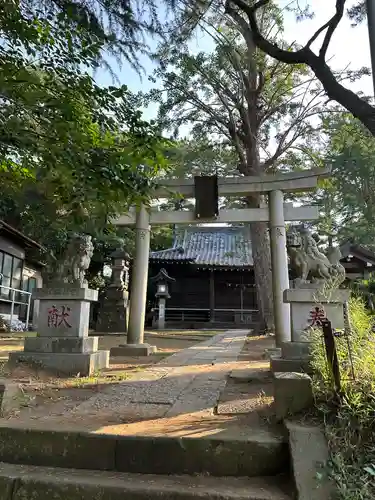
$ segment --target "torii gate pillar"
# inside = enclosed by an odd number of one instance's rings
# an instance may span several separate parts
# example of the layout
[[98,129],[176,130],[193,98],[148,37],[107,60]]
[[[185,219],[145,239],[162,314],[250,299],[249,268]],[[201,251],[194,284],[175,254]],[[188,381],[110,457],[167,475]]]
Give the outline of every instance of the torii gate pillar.
[[136,214],[135,231],[135,256],[133,264],[131,279],[130,302],[129,319],[127,337],[127,344],[112,348],[111,353],[112,356],[142,356],[151,354],[156,351],[156,347],[144,343],[144,332],[146,305],[149,261],[150,243],[150,216],[148,211],[143,204],[137,210]]
[[291,340],[290,304],[283,302],[283,293],[289,286],[288,262],[286,240],[286,232],[283,205],[284,205],[284,196],[282,190],[274,190],[269,193],[269,218],[270,240],[272,267],[272,281],[275,334],[276,345],[280,347],[283,342],[287,342]]
[[135,236],[135,256],[131,281],[130,302],[130,309],[128,331],[128,344],[143,344],[144,336],[145,310],[147,290],[150,244],[150,216],[145,206],[141,205],[137,211],[136,217]]

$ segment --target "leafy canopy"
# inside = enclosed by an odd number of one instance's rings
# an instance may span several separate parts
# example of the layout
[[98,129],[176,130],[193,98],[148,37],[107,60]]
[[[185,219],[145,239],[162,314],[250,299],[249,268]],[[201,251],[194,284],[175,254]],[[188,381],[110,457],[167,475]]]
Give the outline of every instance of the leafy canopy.
[[[200,21],[200,30],[215,43],[212,51],[193,53],[187,43],[161,44],[155,58],[160,64],[154,75],[154,82],[158,79],[162,82],[161,88],[151,91],[146,97],[146,104],[153,100],[160,103],[158,120],[161,126],[172,133],[175,137],[187,130],[196,143],[206,142],[223,150],[231,150],[237,156],[236,165],[239,171],[245,175],[262,171],[271,172],[277,169],[286,153],[292,148],[298,146],[301,137],[316,133],[311,118],[323,109],[323,93],[304,66],[292,67],[274,61],[256,48],[251,41],[251,30],[245,19],[232,12],[224,18],[214,12]],[[277,33],[283,26],[278,10],[263,19],[263,30]]]
[[[250,25],[252,43],[265,53],[281,63],[292,65],[298,65],[302,64],[308,66],[322,85],[328,97],[343,106],[365,125],[371,133],[375,136],[375,108],[369,102],[369,98],[353,91],[341,82],[336,72],[332,70],[327,54],[333,35],[347,12],[355,24],[364,20],[366,10],[364,1],[336,0],[331,11],[327,13],[327,21],[316,32],[311,34],[304,44],[296,42],[290,45],[284,40],[280,29],[281,40],[275,40],[273,36],[262,29],[262,23],[265,16],[280,6],[280,17],[283,17],[282,6],[288,11],[295,12],[297,21],[313,17],[314,13],[311,0],[300,1],[280,2],[272,0],[259,0],[255,1],[241,0],[193,0],[189,2],[181,0],[177,2],[177,14],[172,25],[173,39],[179,41],[189,38],[197,25],[201,25],[212,11],[222,15],[234,12],[241,18]],[[368,68],[360,68],[359,74],[370,74]],[[319,48],[315,50],[315,43]]]
[[89,74],[89,70],[97,65],[112,38],[92,29],[93,19],[86,24],[76,9],[78,4],[49,2],[44,4],[31,1],[7,2],[0,13],[0,96],[2,105],[0,109],[0,167],[3,173],[1,215],[48,247],[56,249],[71,229],[90,230],[97,224],[104,226],[110,216],[141,200],[146,201],[153,181],[160,171],[166,165],[163,152],[165,144],[156,127],[142,120],[135,99],[125,87],[100,88]]

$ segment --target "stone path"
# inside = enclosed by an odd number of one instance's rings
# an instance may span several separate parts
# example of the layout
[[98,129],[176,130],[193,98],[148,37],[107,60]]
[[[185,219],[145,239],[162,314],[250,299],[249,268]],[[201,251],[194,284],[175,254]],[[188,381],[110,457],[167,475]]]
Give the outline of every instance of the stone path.
[[[182,419],[189,415],[202,419],[217,417],[214,413],[221,393],[225,387],[229,373],[236,367],[236,362],[246,340],[248,330],[227,331],[166,358],[158,364],[134,374],[128,380],[111,385],[89,399],[74,406],[66,405],[64,400],[48,407],[48,414],[30,414],[27,422],[23,419],[23,425],[51,428],[79,429],[94,432],[113,429],[117,426],[124,427],[115,432],[125,431],[131,424],[141,423],[140,431],[144,432],[142,425],[155,423],[162,418],[164,422],[178,418]],[[12,425],[17,423],[17,418],[12,420]]]
[[128,380],[106,387],[84,401],[76,401],[64,398],[38,408],[29,407],[8,419],[0,419],[0,427],[8,427],[50,430],[72,431],[129,436],[210,437],[214,436],[229,440],[256,440],[264,445],[277,442],[282,438],[280,431],[271,421],[270,405],[272,401],[272,383],[268,380],[256,381],[250,384],[235,382],[228,376],[244,369],[267,371],[269,362],[262,359],[263,350],[273,344],[271,339],[252,338],[243,351],[248,330],[225,332],[177,353],[148,368],[135,373]]
[[204,412],[212,415],[220,394],[226,383],[227,377],[232,368],[231,362],[235,362],[246,340],[247,331],[228,331],[180,352],[167,358],[158,364],[134,375],[128,380],[110,387],[76,407],[72,413],[86,417],[90,414],[106,413],[111,415],[120,414],[124,420],[131,418],[145,419],[165,417],[171,417],[183,414],[197,412]]

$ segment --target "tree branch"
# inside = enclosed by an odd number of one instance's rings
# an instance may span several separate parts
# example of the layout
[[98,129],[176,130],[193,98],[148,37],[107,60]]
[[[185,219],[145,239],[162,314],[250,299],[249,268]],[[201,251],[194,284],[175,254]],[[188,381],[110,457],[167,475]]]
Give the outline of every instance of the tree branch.
[[321,48],[319,52],[319,57],[325,60],[326,53],[330,42],[332,38],[333,34],[342,18],[344,13],[344,6],[347,0],[336,0],[336,12],[329,22],[327,31],[322,44]]
[[[324,59],[314,54],[310,48],[306,46],[299,50],[292,52],[283,49],[266,39],[262,34],[259,29],[256,17],[256,11],[260,8],[268,4],[270,0],[260,0],[251,6],[245,0],[229,0],[247,14],[252,32],[254,43],[267,54],[275,59],[288,64],[305,64],[309,66],[322,84],[329,98],[338,102],[356,117],[375,137],[375,108],[351,90],[347,89],[339,83],[328,65]],[[332,28],[327,33],[325,39],[328,44],[337,25],[340,20],[338,17],[332,23]],[[337,0],[340,6],[346,0]]]

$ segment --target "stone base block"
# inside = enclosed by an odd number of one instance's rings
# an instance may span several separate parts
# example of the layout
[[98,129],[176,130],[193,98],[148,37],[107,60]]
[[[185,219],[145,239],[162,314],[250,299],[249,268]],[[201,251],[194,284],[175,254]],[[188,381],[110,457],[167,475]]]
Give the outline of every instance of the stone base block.
[[277,357],[271,357],[270,364],[270,368],[272,373],[281,372],[294,372],[312,374],[312,369],[308,360],[298,359],[285,359]]
[[310,360],[310,351],[311,347],[309,342],[284,342],[281,347],[282,353],[282,358],[286,359],[295,360],[295,359],[299,360],[303,359]]
[[336,486],[331,478],[329,477],[327,464],[329,460],[329,452],[326,438],[323,430],[319,427],[308,426],[287,421],[286,425],[289,432],[289,440],[292,469],[298,497],[299,500],[331,500],[338,497],[335,493]]
[[110,356],[124,356],[122,357],[131,356],[148,356],[156,352],[157,350],[156,346],[153,346],[149,344],[143,343],[145,344],[131,344],[121,345],[117,347],[112,347],[110,351]]
[[98,337],[82,337],[78,338],[68,337],[37,337],[33,338],[29,337],[25,338],[24,347],[24,351],[33,353],[37,352],[46,353],[95,353],[98,349]]
[[276,372],[274,375],[274,392],[275,410],[277,418],[281,420],[288,416],[290,416],[312,407],[314,403],[312,385],[312,380],[306,373],[286,372]]
[[65,300],[92,301],[96,302],[98,299],[98,291],[93,289],[85,288],[79,288],[72,286],[61,286],[63,287],[43,288],[37,288],[33,290],[33,298],[41,300]]
[[12,366],[22,363],[28,364],[32,366],[51,370],[58,375],[77,376],[89,376],[101,369],[109,368],[109,351],[98,351],[93,353],[57,353],[27,352],[12,352],[9,356],[9,362]]

